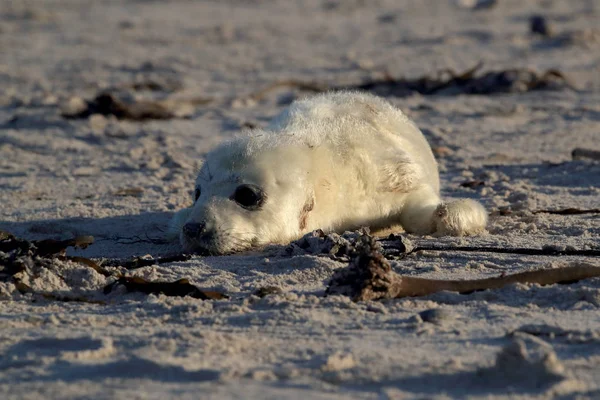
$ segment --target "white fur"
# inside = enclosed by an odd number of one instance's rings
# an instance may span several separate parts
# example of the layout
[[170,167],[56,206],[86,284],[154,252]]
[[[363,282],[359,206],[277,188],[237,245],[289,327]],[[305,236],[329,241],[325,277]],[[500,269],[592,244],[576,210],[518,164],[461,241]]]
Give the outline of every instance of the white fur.
[[[377,229],[399,224],[408,232],[442,235],[470,235],[484,232],[488,216],[478,201],[461,200],[445,203],[439,198],[439,179],[436,161],[426,140],[418,128],[400,111],[382,99],[371,95],[353,92],[338,92],[320,95],[294,103],[273,121],[267,129],[251,131],[217,147],[208,154],[196,181],[202,192],[201,197],[191,208],[182,210],[175,215],[170,227],[171,236],[179,237],[185,251],[204,250],[217,254],[229,253],[268,243],[287,243],[317,228],[339,232],[365,226]],[[262,188],[268,197],[260,210],[248,211],[229,199],[239,184],[253,184]],[[182,233],[182,226],[187,222],[203,222],[208,234],[190,238]]]

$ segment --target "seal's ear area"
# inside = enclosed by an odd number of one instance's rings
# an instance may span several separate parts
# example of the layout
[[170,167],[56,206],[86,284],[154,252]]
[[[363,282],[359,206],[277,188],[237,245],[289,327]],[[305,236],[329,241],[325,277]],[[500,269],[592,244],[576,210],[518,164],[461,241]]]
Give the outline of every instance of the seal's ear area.
[[315,201],[314,194],[311,194],[302,208],[299,215],[299,227],[300,231],[304,231],[306,228],[308,224],[308,217],[310,212],[314,209]]
[[166,235],[166,239],[173,242],[178,240],[184,224],[186,223],[192,211],[192,207],[186,208],[179,211],[175,213],[169,224]]
[[397,157],[384,159],[378,164],[378,176],[379,174],[378,190],[385,192],[393,192],[406,193],[412,191],[418,184],[422,177],[422,171],[419,165],[411,160],[406,154],[399,154]]

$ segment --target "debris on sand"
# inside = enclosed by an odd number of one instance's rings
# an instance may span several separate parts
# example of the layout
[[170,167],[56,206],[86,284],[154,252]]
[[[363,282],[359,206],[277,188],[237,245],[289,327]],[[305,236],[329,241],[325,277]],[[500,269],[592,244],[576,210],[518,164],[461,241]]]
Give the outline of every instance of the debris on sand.
[[62,116],[71,119],[86,118],[95,114],[108,115],[112,115],[119,119],[124,119],[138,121],[157,119],[188,118],[192,116],[195,110],[195,105],[208,103],[211,99],[199,99],[187,101],[163,100],[136,100],[120,98],[117,94],[111,93],[101,93],[91,101],[86,101],[77,97],[72,98],[66,102],[62,109]]
[[[129,263],[115,263],[105,262],[102,266],[95,261],[84,257],[72,256],[66,256],[66,248],[71,247],[83,249],[95,242],[93,236],[82,236],[66,240],[59,240],[49,239],[38,241],[29,241],[17,238],[8,232],[0,231],[0,282],[11,282],[17,290],[23,294],[39,295],[48,300],[102,303],[96,299],[91,299],[74,290],[72,285],[66,284],[64,276],[58,271],[64,267],[64,262],[72,262],[91,269],[101,277],[104,283],[108,278],[117,279],[112,283],[104,287],[103,293],[108,295],[117,285],[123,285],[129,292],[140,292],[148,294],[163,294],[167,296],[188,296],[200,299],[223,299],[228,298],[225,294],[214,291],[201,290],[186,279],[181,279],[174,282],[148,281],[139,277],[122,275],[117,267],[138,267],[165,262],[179,261],[189,259],[187,255],[180,255],[156,259],[152,258],[141,261],[140,257]],[[56,281],[42,287],[48,286],[58,290],[37,290],[32,284],[40,286],[39,280],[50,279]],[[94,295],[96,290],[86,290],[87,294]]]
[[[102,264],[115,267],[122,267],[128,270],[132,270],[154,265],[158,265],[168,263],[186,261],[192,258],[192,255],[188,254],[174,254],[172,255],[168,255],[163,257],[155,258],[149,255],[134,257],[128,260],[112,259],[107,260]],[[133,242],[145,242],[144,238]],[[155,239],[147,239],[147,241],[153,243]]]
[[113,192],[113,196],[121,197],[125,197],[129,196],[134,197],[141,197],[144,191],[145,190],[141,187],[125,187],[127,188],[123,188],[116,190],[118,191]]
[[[75,292],[73,296],[63,295],[63,291],[40,292],[32,287],[45,277],[51,280],[55,277],[64,282],[65,278],[60,274],[50,272],[61,268],[65,262],[73,262],[85,266],[106,277],[111,274],[92,260],[82,257],[70,257],[65,255],[67,247],[85,248],[94,242],[94,238],[90,236],[82,236],[66,240],[59,240],[49,239],[38,241],[29,241],[18,238],[7,232],[0,231],[0,282],[11,282],[21,294],[36,294],[51,300],[96,302],[80,296]],[[48,285],[54,288],[67,286],[62,282],[55,281]]]
[[576,89],[563,73],[555,69],[550,69],[542,73],[526,68],[515,68],[478,73],[483,66],[482,61],[471,68],[458,73],[450,69],[441,70],[432,76],[425,76],[415,79],[398,79],[390,78],[372,81],[346,88],[349,89],[370,91],[381,96],[390,96],[401,97],[410,95],[416,92],[425,95],[458,95],[462,94],[481,95],[487,95],[497,93],[520,93],[544,89],[559,90],[567,88]]
[[147,294],[162,294],[166,296],[171,296],[182,297],[189,296],[195,298],[204,300],[211,299],[216,300],[229,298],[224,294],[219,292],[202,290],[193,285],[186,279],[180,279],[173,282],[149,281],[140,277],[121,277],[115,282],[105,287],[103,292],[106,294],[110,293],[116,286],[123,285],[130,292],[141,292]]
[[183,85],[180,81],[172,79],[159,79],[155,78],[153,79],[147,79],[137,80],[133,83],[123,85],[124,88],[130,88],[136,91],[168,92],[174,92],[182,89]]
[[510,284],[518,283],[546,285],[561,283],[572,283],[584,279],[600,276],[600,267],[593,266],[585,263],[577,263],[572,266],[554,269],[546,269],[522,272],[510,275],[502,275],[492,278],[468,280],[439,280],[399,275],[393,271],[389,262],[381,253],[381,245],[368,235],[362,235],[356,243],[356,251],[348,267],[337,271],[332,278],[326,291],[326,295],[332,295],[337,294],[349,296],[355,301],[362,301],[397,298],[422,296],[442,291],[450,291],[462,293],[469,293],[482,290],[500,288]]
[[418,315],[421,321],[428,322],[433,324],[440,325],[448,321],[456,319],[456,317],[453,312],[447,309],[443,308],[433,308],[435,309],[430,309],[420,312]]
[[558,326],[546,324],[527,324],[521,326],[509,334],[512,335],[522,333],[542,338],[551,341],[558,341],[564,343],[575,343],[580,344],[596,342],[600,339],[600,332],[592,330],[587,330],[565,329]]
[[466,181],[460,184],[461,187],[468,188],[475,188],[485,186],[486,184],[484,181],[480,180],[468,180],[470,181]]
[[596,29],[572,30],[559,32],[549,20],[547,17],[540,15],[534,15],[529,18],[529,29],[530,33],[539,37],[541,41],[541,43],[547,46],[560,46],[579,45],[587,47],[600,40],[600,32]]
[[[339,261],[349,261],[356,251],[355,244],[362,235],[370,235],[370,231],[368,227],[363,227],[355,231],[346,231],[341,235],[333,232],[326,234],[320,229],[308,233],[299,239],[290,243],[284,250],[282,255],[287,256],[292,256],[308,254],[326,256]],[[414,247],[413,243],[405,237],[393,233],[384,238],[380,238],[378,242],[382,247],[382,252],[385,257],[401,257],[413,251]]]
[[332,278],[330,283],[326,291],[326,295],[330,295],[339,294],[349,296],[355,301],[362,301],[395,298],[402,292],[402,281],[400,276],[393,272],[390,264],[380,252],[381,247],[373,238],[367,235],[364,235],[360,237],[356,247],[356,253],[350,264],[347,268],[337,271]]
[[348,232],[343,235],[335,233],[325,234],[322,230],[318,229],[305,235],[299,239],[289,244],[284,251],[284,255],[298,255],[303,254],[328,255],[335,259],[343,259],[348,260],[347,256],[351,252],[355,234]]
[[480,61],[477,65],[462,72],[457,72],[451,69],[445,69],[438,71],[432,75],[426,75],[415,79],[395,78],[388,76],[382,79],[368,81],[360,84],[341,86],[336,86],[293,80],[287,80],[274,83],[248,96],[248,98],[256,102],[265,98],[271,91],[284,87],[317,93],[328,91],[343,90],[357,90],[368,91],[383,97],[405,97],[417,93],[424,95],[459,95],[463,94],[480,95],[488,95],[496,93],[520,93],[538,90],[548,90],[577,89],[561,71],[554,69],[550,69],[542,73],[526,68],[514,68],[492,71],[480,72],[484,64]]
[[0,231],[0,267],[4,267],[0,274],[6,275],[7,274],[12,276],[11,272],[23,271],[26,266],[31,265],[45,258],[64,257],[68,247],[72,247],[84,249],[95,242],[93,236],[82,236],[66,240],[59,240],[49,239],[31,242],[23,239],[18,238],[8,232]]
[[539,338],[520,332],[512,334],[511,342],[498,353],[495,364],[492,368],[483,369],[478,372],[479,377],[485,382],[486,387],[493,386],[507,387],[512,386],[527,387],[539,389],[551,386],[567,378],[564,367],[558,358],[552,346]]

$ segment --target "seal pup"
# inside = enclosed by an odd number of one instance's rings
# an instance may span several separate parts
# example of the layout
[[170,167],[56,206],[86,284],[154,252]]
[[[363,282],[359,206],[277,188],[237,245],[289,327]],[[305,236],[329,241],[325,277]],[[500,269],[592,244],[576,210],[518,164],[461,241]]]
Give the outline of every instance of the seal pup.
[[400,224],[407,232],[419,234],[448,235],[472,235],[484,232],[488,216],[481,204],[473,200],[463,199],[445,202],[440,199],[437,163],[424,136],[414,123],[398,109],[379,97],[359,92],[332,92],[297,101],[275,118],[267,128],[253,130],[220,145],[208,153],[196,179],[192,207],[177,212],[169,226],[169,237],[178,237],[185,251],[200,251],[210,254],[227,254],[270,243],[286,244],[315,229],[340,232],[366,226],[376,230]]

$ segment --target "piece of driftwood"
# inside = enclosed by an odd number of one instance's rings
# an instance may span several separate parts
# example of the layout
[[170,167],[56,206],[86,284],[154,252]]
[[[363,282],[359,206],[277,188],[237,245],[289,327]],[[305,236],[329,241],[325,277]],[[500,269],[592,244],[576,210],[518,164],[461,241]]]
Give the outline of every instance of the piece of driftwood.
[[588,249],[580,249],[558,248],[550,245],[538,249],[534,248],[506,248],[494,247],[472,246],[418,246],[413,249],[411,253],[422,251],[457,252],[474,252],[489,253],[512,254],[551,256],[600,256],[600,250]]
[[125,197],[129,196],[134,197],[141,197],[144,191],[145,190],[141,187],[126,187],[128,188],[123,188],[119,189],[112,193],[114,195],[112,196]]
[[[403,236],[393,234],[385,238],[378,239],[378,242],[382,249],[383,256],[404,256],[417,253],[421,251],[444,252],[450,253],[455,252],[464,252],[487,253],[510,254],[534,255],[545,256],[577,256],[600,257],[600,249],[576,249],[568,247],[562,247],[551,245],[544,245],[540,248],[502,247],[480,246],[464,246],[415,244]],[[554,213],[563,215],[595,213],[595,210],[566,209],[566,210],[558,210]],[[539,213],[544,212],[552,210],[540,210]]]
[[570,267],[530,271],[490,278],[467,280],[440,280],[399,275],[393,271],[389,262],[381,253],[379,244],[370,236],[364,235],[359,238],[356,247],[356,253],[347,268],[337,271],[332,278],[326,291],[326,295],[340,294],[349,296],[355,301],[361,301],[422,296],[442,291],[449,291],[465,293],[489,289],[497,289],[513,283],[521,283],[547,285],[559,283],[572,283],[584,279],[600,276],[600,267],[584,264]]
[[582,148],[575,148],[572,152],[571,154],[573,159],[576,160],[587,159],[596,160],[600,160],[600,151]]
[[597,209],[588,209],[568,208],[563,209],[549,210],[537,210],[533,211],[533,214],[537,214],[544,213],[548,214],[565,215],[573,215],[592,214],[596,214],[600,213],[600,209],[596,208]]

